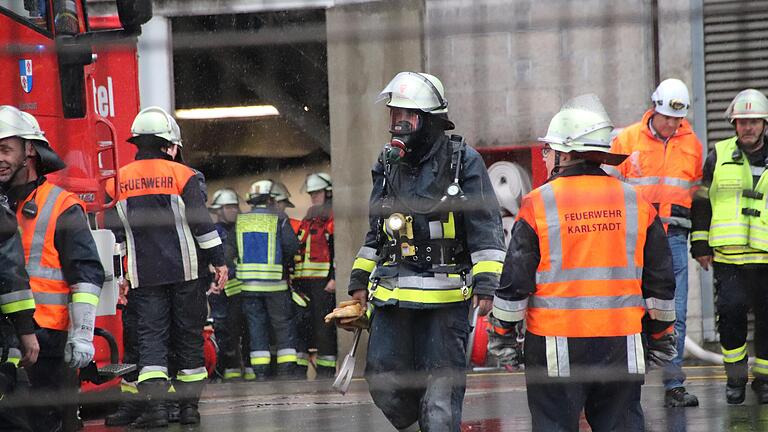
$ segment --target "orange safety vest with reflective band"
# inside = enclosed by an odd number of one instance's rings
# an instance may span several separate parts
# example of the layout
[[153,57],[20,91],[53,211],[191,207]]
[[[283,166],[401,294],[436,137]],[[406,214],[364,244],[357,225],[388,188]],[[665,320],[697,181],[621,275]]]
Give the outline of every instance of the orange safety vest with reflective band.
[[702,177],[702,145],[688,123],[684,118],[675,134],[665,144],[655,137],[648,124],[654,111],[649,109],[640,122],[626,128],[613,140],[611,152],[630,155],[626,161],[616,167],[603,167],[608,173],[636,187],[647,201],[658,205],[658,212],[666,230],[669,224],[690,228],[690,220],[671,216],[672,204],[690,209],[694,192]]
[[525,199],[518,217],[525,220],[538,235],[541,258],[536,272],[536,292],[529,298],[526,316],[527,330],[540,336],[583,337],[610,337],[631,335],[642,332],[641,320],[646,311],[641,289],[641,282],[646,232],[657,212],[632,187],[608,176],[574,176],[558,178],[531,192]]
[[[24,200],[18,204],[17,217],[22,236],[22,240],[30,281],[36,305],[34,318],[39,327],[67,331],[69,324],[68,304],[70,300],[71,289],[63,276],[59,254],[55,247],[54,238],[57,222],[61,214],[74,205],[85,206],[75,195],[49,182],[44,182]],[[33,198],[38,210],[35,217],[29,217],[22,214],[23,206]]]
[[295,278],[327,278],[332,265],[330,246],[327,238],[333,234],[335,228],[332,213],[329,219],[316,217],[302,220],[298,233],[300,245],[301,245],[296,259]]

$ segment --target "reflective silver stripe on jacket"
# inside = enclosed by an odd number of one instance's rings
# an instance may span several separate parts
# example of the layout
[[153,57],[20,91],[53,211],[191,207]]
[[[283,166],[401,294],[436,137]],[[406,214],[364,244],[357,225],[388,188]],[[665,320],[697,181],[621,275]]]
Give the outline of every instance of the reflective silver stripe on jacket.
[[568,282],[579,280],[633,280],[642,278],[642,267],[635,266],[635,250],[637,245],[639,218],[637,200],[637,193],[631,186],[623,185],[625,208],[625,238],[627,267],[589,267],[570,269],[563,269],[563,252],[558,209],[553,189],[551,184],[545,184],[540,191],[544,205],[545,216],[547,227],[550,262],[550,271],[537,271],[536,278],[537,284]]
[[185,278],[187,281],[196,279],[198,276],[198,260],[194,238],[190,230],[186,217],[185,205],[183,199],[177,195],[172,195],[170,200],[175,222],[175,226],[179,240],[179,246],[181,251]]
[[41,305],[61,305],[65,306],[69,303],[70,295],[67,293],[53,293],[37,292],[33,292],[33,296],[36,304]]
[[631,307],[644,307],[643,299],[641,295],[622,295],[618,296],[589,296],[567,297],[553,297],[533,296],[530,300],[531,308],[562,309],[578,310],[601,309],[613,309]]
[[515,301],[502,299],[498,297],[494,297],[493,304],[493,316],[503,321],[512,322],[523,321],[528,302],[528,298]]
[[632,185],[637,186],[665,185],[678,187],[686,189],[689,189],[699,184],[699,181],[690,181],[672,177],[646,176],[648,177],[634,177],[626,178],[625,182]]
[[493,249],[487,249],[474,252],[471,255],[471,260],[474,265],[481,261],[493,261],[504,262],[505,258],[505,251]]
[[195,239],[201,249],[209,249],[222,244],[220,237],[217,231],[215,230],[208,233],[199,236],[195,236]]
[[72,293],[85,293],[94,295],[99,296],[101,292],[101,287],[91,283],[81,282],[70,286]]
[[16,291],[5,294],[0,295],[0,304],[5,305],[13,302],[27,300],[33,298],[33,292],[29,289],[24,289],[22,290]]
[[137,258],[135,241],[132,230],[127,217],[127,200],[121,200],[117,203],[116,208],[124,229],[126,237],[128,272],[128,277],[133,287],[139,287],[141,283],[138,277]]
[[675,321],[676,317],[675,310],[675,299],[665,300],[652,297],[645,299],[645,307],[651,319],[662,321]]
[[360,249],[356,257],[378,262],[381,258],[376,253],[376,249],[369,247],[364,246],[360,248]]
[[65,192],[60,187],[53,186],[36,220],[26,269],[30,277],[35,277],[49,280],[60,281],[65,281],[61,269],[52,268],[43,266],[42,261],[42,255],[45,241],[45,237],[48,227],[51,222],[54,205],[62,192]]

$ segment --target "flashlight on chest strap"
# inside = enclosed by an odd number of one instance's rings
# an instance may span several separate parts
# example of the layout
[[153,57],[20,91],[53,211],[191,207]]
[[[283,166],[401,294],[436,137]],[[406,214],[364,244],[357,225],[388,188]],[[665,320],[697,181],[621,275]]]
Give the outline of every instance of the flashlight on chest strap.
[[386,227],[392,234],[392,236],[399,245],[401,257],[411,257],[416,255],[416,248],[413,242],[413,218],[410,216],[406,216],[400,213],[394,213],[386,219]]

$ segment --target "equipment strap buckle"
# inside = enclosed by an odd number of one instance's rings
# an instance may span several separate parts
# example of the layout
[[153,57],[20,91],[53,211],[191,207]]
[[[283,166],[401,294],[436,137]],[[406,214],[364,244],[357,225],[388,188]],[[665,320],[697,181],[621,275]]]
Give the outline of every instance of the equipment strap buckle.
[[750,216],[758,217],[762,214],[759,210],[751,208],[742,208],[741,212],[742,212],[743,215]]

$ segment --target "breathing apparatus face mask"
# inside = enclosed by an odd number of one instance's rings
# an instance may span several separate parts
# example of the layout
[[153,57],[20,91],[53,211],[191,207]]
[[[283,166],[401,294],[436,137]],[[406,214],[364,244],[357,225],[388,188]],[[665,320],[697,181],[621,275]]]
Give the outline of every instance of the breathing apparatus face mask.
[[411,154],[416,153],[420,153],[429,133],[429,126],[425,115],[418,110],[407,109],[395,107],[390,107],[390,124],[389,131],[391,134],[391,140],[385,147],[385,156],[391,162],[397,162]]

